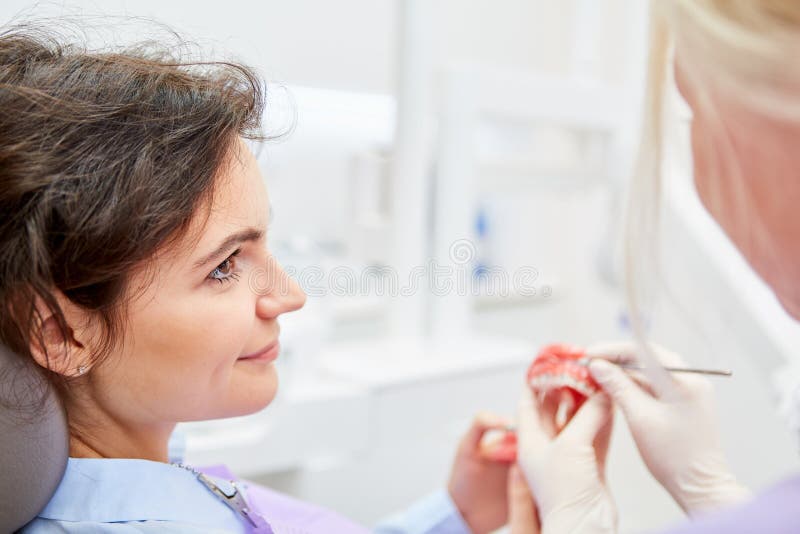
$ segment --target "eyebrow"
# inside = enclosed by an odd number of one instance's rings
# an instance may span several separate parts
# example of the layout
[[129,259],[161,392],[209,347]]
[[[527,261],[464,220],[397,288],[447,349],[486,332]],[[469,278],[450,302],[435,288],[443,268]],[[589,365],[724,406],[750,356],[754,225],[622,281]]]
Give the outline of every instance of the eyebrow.
[[217,247],[210,253],[204,256],[194,264],[194,268],[198,268],[207,264],[226,253],[230,249],[236,245],[244,242],[260,240],[264,234],[262,230],[255,228],[248,228],[232,234],[228,237]]

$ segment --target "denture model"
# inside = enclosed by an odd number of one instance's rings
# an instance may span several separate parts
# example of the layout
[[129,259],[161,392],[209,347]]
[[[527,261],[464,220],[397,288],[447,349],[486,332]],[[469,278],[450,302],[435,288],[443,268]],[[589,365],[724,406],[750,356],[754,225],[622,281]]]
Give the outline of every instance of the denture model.
[[554,423],[556,433],[560,432],[587,398],[599,390],[599,386],[590,375],[586,363],[587,359],[583,349],[563,344],[552,344],[542,348],[527,371],[527,382],[543,406],[555,406]]

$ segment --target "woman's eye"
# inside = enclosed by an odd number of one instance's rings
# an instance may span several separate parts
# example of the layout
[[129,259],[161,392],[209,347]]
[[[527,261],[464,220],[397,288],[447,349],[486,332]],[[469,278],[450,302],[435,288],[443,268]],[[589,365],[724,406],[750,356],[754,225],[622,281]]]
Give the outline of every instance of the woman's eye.
[[236,256],[240,253],[241,249],[238,249],[216,267],[208,276],[209,279],[217,281],[221,284],[239,279],[239,274],[236,270]]

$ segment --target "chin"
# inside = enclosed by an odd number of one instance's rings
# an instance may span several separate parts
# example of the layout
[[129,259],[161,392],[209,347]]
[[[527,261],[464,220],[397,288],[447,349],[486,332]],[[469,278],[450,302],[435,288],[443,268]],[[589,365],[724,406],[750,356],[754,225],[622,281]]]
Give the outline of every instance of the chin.
[[269,365],[268,371],[264,376],[254,375],[241,376],[239,380],[231,384],[231,394],[230,413],[225,417],[231,417],[249,415],[264,409],[275,399],[278,388],[278,376],[274,365]]

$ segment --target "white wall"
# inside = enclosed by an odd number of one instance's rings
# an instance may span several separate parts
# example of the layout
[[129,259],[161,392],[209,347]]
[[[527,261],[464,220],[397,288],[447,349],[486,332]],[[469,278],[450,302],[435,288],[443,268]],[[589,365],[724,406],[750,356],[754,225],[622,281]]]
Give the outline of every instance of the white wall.
[[[60,2],[33,2],[29,0],[5,0],[0,7],[0,21],[6,21],[21,11],[41,15],[79,14],[84,13],[151,17],[168,24],[203,42],[216,43],[259,68],[270,78],[294,85],[380,93],[393,93],[395,68],[396,0],[263,0],[231,0],[223,3],[207,0],[190,1],[132,0],[64,0]],[[575,0],[430,0],[435,2],[433,26],[437,29],[435,43],[435,66],[456,60],[480,61],[515,69],[564,72],[569,63]],[[625,56],[624,42],[627,0],[601,0],[602,39],[598,44],[598,76],[612,80],[621,79],[621,58]]]
[[[210,1],[116,0],[64,0],[60,2],[33,2],[29,0],[7,0],[0,4],[0,23],[15,17],[100,15],[99,24],[105,26],[102,16],[150,17],[173,27],[199,43],[211,56],[231,55],[257,68],[265,78],[294,87],[301,86],[392,95],[396,73],[398,4],[402,0],[353,0],[229,1],[222,4]],[[265,146],[261,167],[270,188],[277,218],[272,236],[286,238],[292,233],[340,242],[348,231],[349,183],[353,154],[390,145],[393,132],[393,106],[377,106],[367,101],[339,103],[324,111],[316,98],[299,98],[298,128],[286,143]],[[436,70],[454,62],[475,62],[515,70],[566,74],[570,69],[575,10],[580,0],[431,0],[434,34],[431,50]],[[595,73],[601,78],[618,83],[625,78],[628,54],[624,40],[630,29],[629,0],[599,0]],[[117,36],[123,42],[142,38],[148,24],[141,22],[126,24],[116,18],[108,29],[101,31],[100,40]],[[269,107],[264,121],[269,129],[274,120]],[[276,106],[286,101],[284,94],[276,94]],[[314,117],[305,112],[309,105],[318,112]],[[435,92],[438,79],[436,75],[430,91]]]

